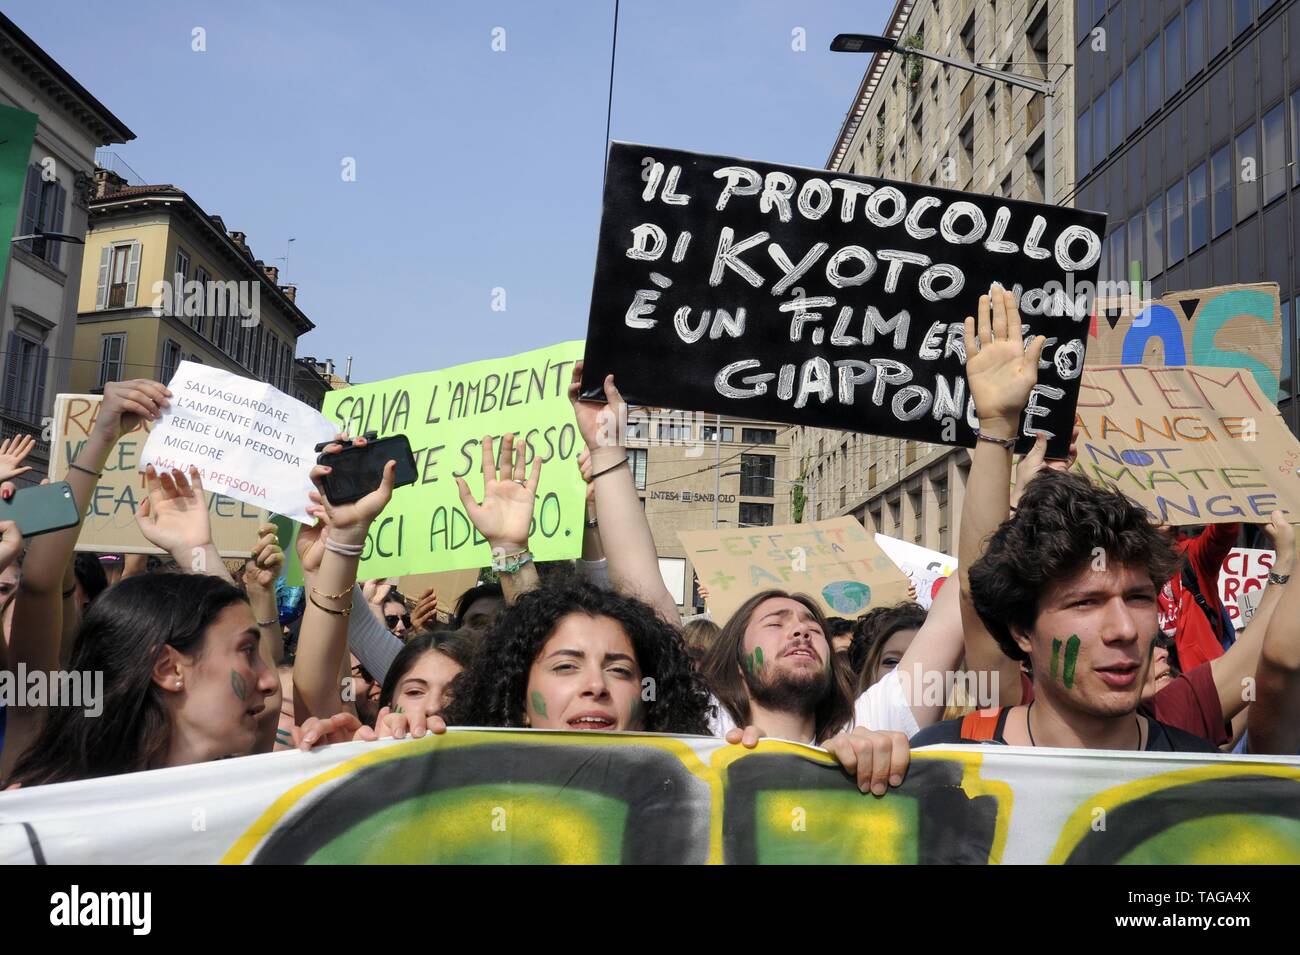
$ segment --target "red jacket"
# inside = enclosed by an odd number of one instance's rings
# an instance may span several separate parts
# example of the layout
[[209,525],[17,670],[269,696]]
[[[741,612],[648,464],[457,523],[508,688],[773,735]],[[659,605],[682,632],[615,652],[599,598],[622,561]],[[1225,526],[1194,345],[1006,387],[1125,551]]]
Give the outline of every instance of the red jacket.
[[[1174,635],[1180,668],[1186,672],[1221,655],[1223,651],[1216,629],[1196,602],[1195,597],[1183,584],[1181,570],[1162,589],[1158,597],[1161,630]],[[1223,562],[1237,541],[1241,525],[1236,522],[1208,526],[1194,538],[1178,542],[1177,548],[1186,558],[1196,576],[1199,588],[1212,612],[1219,615],[1222,607],[1219,597],[1219,575]]]

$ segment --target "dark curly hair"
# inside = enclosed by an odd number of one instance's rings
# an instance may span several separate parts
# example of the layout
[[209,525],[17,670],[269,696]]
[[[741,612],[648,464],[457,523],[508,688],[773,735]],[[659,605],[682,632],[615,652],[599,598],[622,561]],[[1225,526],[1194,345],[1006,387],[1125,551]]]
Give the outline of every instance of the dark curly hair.
[[853,626],[853,638],[849,650],[849,662],[857,678],[856,692],[860,695],[871,685],[871,675],[877,669],[885,645],[894,634],[902,630],[911,629],[920,630],[927,617],[927,611],[919,604],[912,601],[904,601],[895,605],[875,608],[857,618]]
[[1118,491],[1100,487],[1080,475],[1044,469],[1027,485],[1016,510],[989,538],[984,553],[969,569],[971,595],[976,611],[1005,654],[1017,662],[1029,659],[1012,637],[1012,628],[1027,632],[1034,627],[1043,594],[1051,585],[1069,579],[1093,561],[1099,550],[1109,564],[1144,568],[1157,590],[1178,570],[1180,559],[1172,545],[1157,529],[1145,509]]
[[655,698],[644,703],[644,731],[707,736],[708,690],[696,671],[679,632],[659,618],[653,609],[639,601],[565,575],[525,593],[503,611],[492,630],[485,636],[471,665],[454,679],[449,689],[450,700],[443,714],[448,724],[496,727],[524,727],[526,690],[530,668],[563,617],[572,613],[607,617],[618,623],[631,641],[642,676],[654,679]]

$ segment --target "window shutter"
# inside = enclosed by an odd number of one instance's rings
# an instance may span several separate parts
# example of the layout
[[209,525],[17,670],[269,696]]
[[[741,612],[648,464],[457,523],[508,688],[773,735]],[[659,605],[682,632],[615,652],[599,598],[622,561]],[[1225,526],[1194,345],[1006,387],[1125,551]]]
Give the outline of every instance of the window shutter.
[[112,252],[112,245],[105,245],[101,250],[101,254],[97,281],[96,304],[96,310],[101,310],[105,308],[107,300],[110,264]]
[[138,241],[131,244],[127,264],[127,281],[126,298],[124,308],[135,308],[141,250],[141,245]]
[[20,362],[20,342],[17,333],[11,331],[7,337],[7,350],[4,377],[4,406],[6,410],[16,410],[19,399],[17,394]]
[[[51,223],[48,231],[59,233],[63,232],[64,222],[64,208],[66,200],[66,192],[62,186],[54,183],[52,192],[53,210]],[[56,268],[60,266],[63,243],[56,241],[46,241],[46,259]]]
[[[40,167],[36,165],[28,166],[20,235],[30,235],[36,231],[39,221],[41,189]],[[32,240],[27,240],[21,244],[29,250],[32,246]]]
[[31,412],[32,420],[38,422],[42,419],[44,409],[47,366],[49,362],[50,353],[48,348],[41,346],[37,351],[37,358],[38,364],[36,372],[35,387]]

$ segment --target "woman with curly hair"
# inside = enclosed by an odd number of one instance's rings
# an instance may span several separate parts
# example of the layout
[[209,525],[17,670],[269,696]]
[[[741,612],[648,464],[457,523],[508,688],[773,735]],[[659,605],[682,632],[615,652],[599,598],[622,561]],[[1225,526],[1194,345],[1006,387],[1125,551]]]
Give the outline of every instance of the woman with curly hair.
[[452,682],[445,720],[453,725],[693,734],[706,735],[708,694],[678,633],[644,603],[575,579],[558,579],[521,594],[502,614],[469,667]]

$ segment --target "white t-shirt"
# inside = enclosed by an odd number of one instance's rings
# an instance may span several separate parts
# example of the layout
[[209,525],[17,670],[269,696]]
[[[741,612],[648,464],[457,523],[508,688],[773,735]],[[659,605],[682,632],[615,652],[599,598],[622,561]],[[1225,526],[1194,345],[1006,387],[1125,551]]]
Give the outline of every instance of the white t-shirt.
[[[853,708],[853,721],[846,731],[858,725],[874,731],[899,731],[910,737],[919,732],[919,726],[903,694],[897,670],[891,671],[857,698]],[[723,737],[737,725],[727,710],[712,694],[710,700],[712,708],[709,724],[709,732],[716,737]],[[795,742],[805,742],[815,745],[812,740]]]

